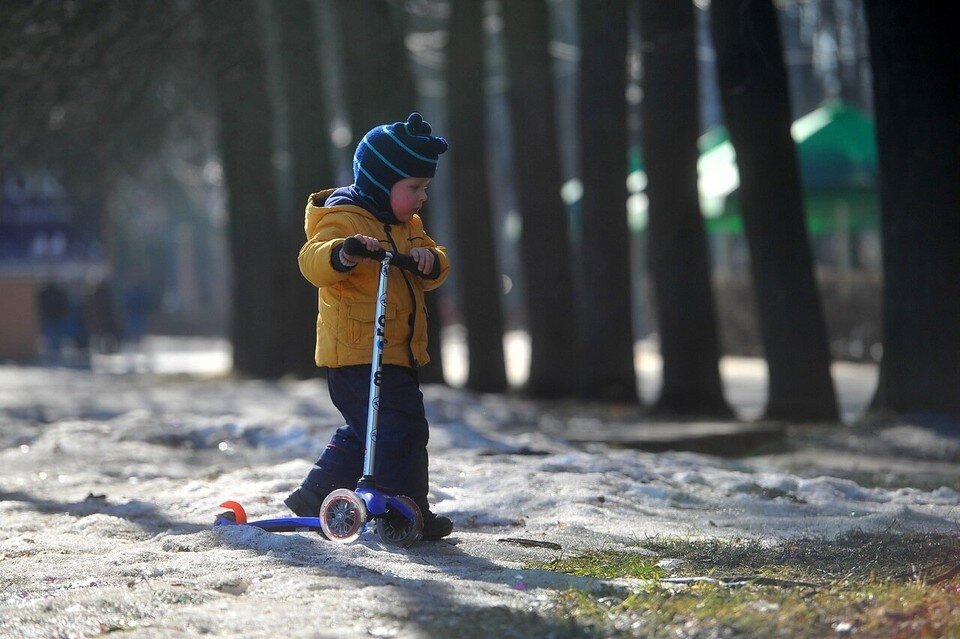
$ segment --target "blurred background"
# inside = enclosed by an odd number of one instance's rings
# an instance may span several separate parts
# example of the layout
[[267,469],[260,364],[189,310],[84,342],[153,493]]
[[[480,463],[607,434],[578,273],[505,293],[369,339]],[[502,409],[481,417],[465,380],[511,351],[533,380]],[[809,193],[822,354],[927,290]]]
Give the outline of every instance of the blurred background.
[[[312,376],[316,293],[299,273],[295,257],[303,241],[303,207],[309,193],[350,183],[352,151],[365,131],[418,110],[452,146],[441,162],[424,218],[429,233],[451,250],[455,274],[431,299],[432,362],[422,378],[495,393],[517,388],[533,396],[643,402],[655,411],[684,415],[729,415],[719,372],[722,357],[762,357],[770,374],[765,416],[793,420],[835,420],[838,406],[829,368],[839,362],[902,363],[880,379],[876,409],[956,414],[960,360],[956,305],[956,190],[941,189],[927,198],[928,216],[889,204],[957,174],[950,160],[897,187],[880,183],[904,166],[879,159],[885,152],[913,166],[943,152],[956,160],[956,85],[949,75],[950,16],[860,0],[655,2],[651,0],[172,0],[149,2],[7,0],[0,13],[0,360],[88,367],[96,358],[133,371],[158,366],[149,351],[178,343],[218,352],[219,366],[255,377]],[[904,291],[923,296],[908,303],[913,317],[942,319],[933,334],[920,322],[895,323],[883,296],[905,300]],[[920,223],[916,244],[883,234],[888,209]],[[660,376],[655,391],[637,385],[646,357],[655,358]],[[911,104],[880,106],[912,82]],[[897,35],[895,27],[903,16],[916,26]],[[920,246],[934,266],[913,264]],[[911,339],[935,344],[918,352]],[[884,246],[903,246],[903,260]],[[880,46],[890,59],[870,58]]]

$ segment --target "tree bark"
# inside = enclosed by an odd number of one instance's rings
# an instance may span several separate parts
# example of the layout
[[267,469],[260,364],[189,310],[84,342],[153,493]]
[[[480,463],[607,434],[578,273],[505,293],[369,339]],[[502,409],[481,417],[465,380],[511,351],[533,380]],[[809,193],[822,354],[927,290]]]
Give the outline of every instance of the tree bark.
[[644,160],[648,181],[647,192],[649,203],[648,249],[656,303],[663,368],[663,387],[655,408],[659,412],[683,415],[703,415],[729,417],[732,413],[723,396],[718,364],[720,350],[715,307],[710,278],[708,249],[699,202],[697,176],[699,116],[694,10],[692,3],[640,0],[640,14],[643,100],[641,104]]
[[280,102],[273,111],[281,113],[284,121],[278,132],[283,138],[278,145],[282,152],[274,169],[285,178],[279,182],[288,193],[279,193],[278,238],[280,245],[280,287],[277,293],[280,304],[276,318],[284,370],[302,378],[313,376],[319,373],[313,358],[316,336],[317,290],[300,275],[296,257],[304,241],[304,205],[309,194],[334,185],[334,177],[330,159],[330,144],[317,53],[313,15],[308,0],[271,0],[265,5],[269,26],[274,36],[267,39],[275,49],[277,91],[275,97]]
[[460,300],[467,334],[468,366],[467,388],[483,392],[503,392],[507,387],[505,369],[500,291],[487,170],[483,13],[484,0],[459,0],[453,3],[448,50],[448,104],[453,145],[450,151],[452,170],[452,186],[456,202],[451,219],[456,250],[453,255],[463,293]]
[[365,133],[376,125],[405,120],[406,116],[417,108],[417,95],[407,58],[407,52],[404,41],[404,29],[390,3],[383,0],[335,0],[334,5],[341,41],[345,98],[353,136],[351,148],[355,147]]
[[805,229],[803,204],[795,147],[790,134],[791,121],[786,75],[776,14],[770,0],[717,0],[711,4],[712,31],[717,54],[722,106],[739,165],[741,207],[746,236],[751,256],[751,271],[758,305],[759,323],[769,370],[769,386],[766,418],[786,420],[837,420],[838,410],[830,373],[830,356],[826,330],[813,271],[811,251]]
[[580,4],[581,47],[579,105],[579,119],[581,143],[581,172],[584,192],[581,207],[582,244],[580,248],[583,287],[579,303],[583,377],[580,391],[586,399],[638,402],[631,310],[630,236],[626,216],[627,132],[626,91],[627,17],[627,0],[603,0]]
[[950,431],[960,434],[960,159],[960,89],[957,72],[958,59],[954,47],[960,32],[960,11],[956,4],[902,3],[891,0],[867,0],[866,9],[872,65],[879,163],[882,245],[884,274],[883,351],[879,384],[872,408],[874,412],[900,414],[928,413],[936,421],[945,416]]
[[577,390],[579,373],[567,214],[560,196],[561,180],[556,136],[555,95],[551,62],[548,54],[549,36],[549,15],[546,0],[526,0],[502,3],[510,87],[509,102],[518,189],[518,197],[523,229],[520,244],[521,263],[524,271],[527,310],[531,345],[530,374],[524,390],[530,395],[544,397],[570,396]]
[[278,266],[287,256],[280,254],[276,239],[276,193],[272,161],[272,115],[269,104],[265,62],[255,6],[251,0],[212,0],[200,6],[208,34],[210,62],[213,70],[220,124],[219,136],[227,194],[229,217],[228,230],[232,262],[234,294],[232,337],[235,371],[259,377],[277,377],[283,374],[280,334],[276,329],[276,316],[280,302],[277,292],[285,275]]

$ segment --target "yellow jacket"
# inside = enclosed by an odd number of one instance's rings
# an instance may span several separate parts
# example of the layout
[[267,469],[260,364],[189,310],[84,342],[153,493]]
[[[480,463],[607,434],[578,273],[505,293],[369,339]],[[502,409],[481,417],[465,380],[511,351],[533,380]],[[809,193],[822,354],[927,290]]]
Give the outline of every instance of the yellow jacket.
[[398,269],[391,269],[388,287],[383,363],[411,367],[426,364],[430,359],[427,353],[427,318],[423,292],[439,287],[449,274],[449,261],[445,249],[426,234],[421,218],[416,215],[407,223],[385,224],[361,206],[345,204],[322,206],[333,189],[312,194],[308,199],[305,214],[305,232],[308,239],[300,251],[298,259],[300,269],[306,279],[319,288],[319,295],[315,359],[318,366],[335,367],[371,363],[379,266],[375,261],[363,262],[346,272],[337,271],[332,264],[333,254],[346,238],[358,233],[379,239],[383,249],[406,254],[414,247],[430,248],[436,255],[440,265],[439,277],[432,280]]

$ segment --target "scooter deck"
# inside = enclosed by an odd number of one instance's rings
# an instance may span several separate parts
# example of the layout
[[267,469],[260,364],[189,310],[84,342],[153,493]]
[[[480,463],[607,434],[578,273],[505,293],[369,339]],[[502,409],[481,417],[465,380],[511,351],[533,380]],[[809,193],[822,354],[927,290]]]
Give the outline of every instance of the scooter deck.
[[[279,518],[248,521],[243,524],[257,527],[269,532],[293,532],[309,530],[315,532],[321,532],[321,527],[319,518],[315,517],[291,517],[287,518]],[[239,523],[225,517],[218,517],[214,524],[214,527],[228,525],[240,525]]]
[[231,512],[224,512],[218,515],[214,523],[214,527],[232,525],[249,525],[257,527],[269,532],[293,532],[309,530],[315,532],[323,532],[319,517],[286,517],[248,521],[244,508],[237,502],[229,501],[221,504],[221,507],[229,508]]

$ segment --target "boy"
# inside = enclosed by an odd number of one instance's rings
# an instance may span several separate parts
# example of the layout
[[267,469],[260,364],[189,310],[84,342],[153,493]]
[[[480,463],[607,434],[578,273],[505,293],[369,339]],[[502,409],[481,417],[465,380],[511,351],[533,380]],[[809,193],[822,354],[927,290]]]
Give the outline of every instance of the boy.
[[417,263],[419,273],[395,272],[389,279],[375,477],[380,489],[409,496],[417,503],[424,517],[423,540],[437,540],[451,533],[453,522],[430,512],[428,502],[428,428],[416,369],[429,361],[424,293],[441,285],[450,271],[446,251],[425,233],[419,213],[427,199],[426,188],[435,173],[439,155],[448,150],[445,138],[432,136],[430,125],[414,112],[405,121],[373,128],[361,140],[353,157],[354,184],[310,195],[306,208],[305,230],[308,239],[297,258],[304,277],[319,288],[316,355],[317,366],[328,367],[327,382],[331,398],[345,420],[299,488],[283,502],[298,516],[317,516],[326,495],[336,488],[355,489],[362,472],[368,404],[374,317],[380,264],[345,252],[342,245],[346,237],[356,237],[368,248],[410,254]]

